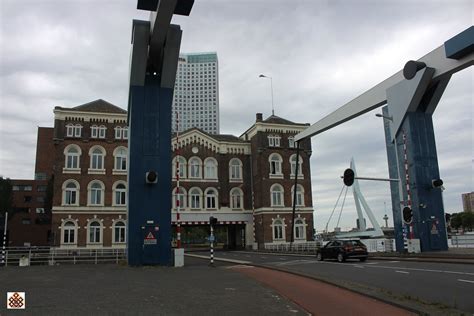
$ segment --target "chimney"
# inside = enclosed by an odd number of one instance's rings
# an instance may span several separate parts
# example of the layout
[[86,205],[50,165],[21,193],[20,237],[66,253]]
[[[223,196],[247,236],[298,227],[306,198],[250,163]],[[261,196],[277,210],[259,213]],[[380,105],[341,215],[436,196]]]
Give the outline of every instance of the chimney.
[[262,120],[262,113],[256,113],[256,122],[261,122]]

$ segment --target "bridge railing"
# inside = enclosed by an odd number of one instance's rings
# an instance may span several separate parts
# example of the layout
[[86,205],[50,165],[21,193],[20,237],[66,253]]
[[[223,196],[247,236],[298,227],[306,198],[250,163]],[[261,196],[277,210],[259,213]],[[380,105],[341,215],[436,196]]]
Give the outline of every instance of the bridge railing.
[[474,234],[467,233],[469,234],[457,235],[452,235],[450,239],[450,247],[459,248],[474,248]]
[[62,249],[46,247],[7,247],[5,250],[5,258],[0,253],[0,265],[13,265],[17,266],[40,265],[71,264],[90,263],[88,264],[111,263],[118,263],[126,259],[126,249],[120,249],[109,248],[101,249],[80,248],[72,249]]

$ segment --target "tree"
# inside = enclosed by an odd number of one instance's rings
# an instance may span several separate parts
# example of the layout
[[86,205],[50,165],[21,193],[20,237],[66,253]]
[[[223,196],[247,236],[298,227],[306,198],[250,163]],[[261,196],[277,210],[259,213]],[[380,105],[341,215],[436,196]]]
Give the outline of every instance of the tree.
[[456,228],[454,229],[459,229],[462,225],[462,213],[455,213],[451,215],[451,227]]
[[0,214],[3,216],[6,212],[11,210],[12,204],[12,189],[13,189],[11,181],[9,178],[4,178],[0,176]]
[[462,225],[465,231],[466,230],[472,231],[472,230],[474,227],[474,213],[468,212],[463,212],[462,215]]

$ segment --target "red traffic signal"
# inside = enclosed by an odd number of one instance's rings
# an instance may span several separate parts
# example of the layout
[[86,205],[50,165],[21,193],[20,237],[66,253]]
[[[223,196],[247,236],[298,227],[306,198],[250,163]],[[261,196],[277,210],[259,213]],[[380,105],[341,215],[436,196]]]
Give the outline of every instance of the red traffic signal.
[[210,225],[213,226],[217,225],[217,218],[216,218],[212,216],[209,218]]
[[402,215],[404,223],[407,224],[411,224],[411,223],[413,219],[413,210],[409,207],[404,207],[402,211]]
[[352,186],[354,182],[355,178],[355,174],[353,170],[349,168],[344,171],[343,180],[343,181],[346,186]]
[[146,172],[146,183],[157,183],[157,173],[154,171],[148,171],[150,172]]

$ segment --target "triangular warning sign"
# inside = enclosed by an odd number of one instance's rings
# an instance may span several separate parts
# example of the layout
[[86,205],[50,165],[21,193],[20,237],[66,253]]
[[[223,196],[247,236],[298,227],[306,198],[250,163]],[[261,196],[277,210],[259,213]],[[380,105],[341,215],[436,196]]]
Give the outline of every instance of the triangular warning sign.
[[152,232],[150,231],[146,237],[145,239],[155,239],[155,238]]

